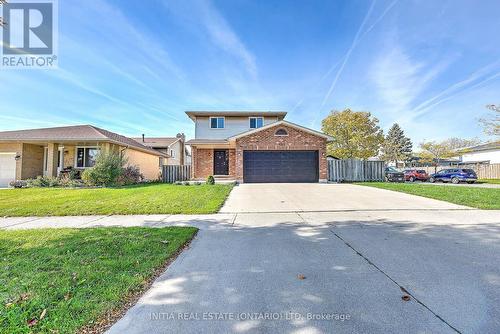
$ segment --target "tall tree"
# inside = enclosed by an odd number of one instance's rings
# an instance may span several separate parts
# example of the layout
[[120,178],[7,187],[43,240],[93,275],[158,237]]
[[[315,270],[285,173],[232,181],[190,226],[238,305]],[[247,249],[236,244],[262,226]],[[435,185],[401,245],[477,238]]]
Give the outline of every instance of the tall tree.
[[488,135],[495,136],[500,136],[500,105],[487,105],[486,107],[495,113],[492,117],[484,118],[483,118],[479,120],[483,127],[483,131]]
[[412,154],[412,148],[413,146],[410,138],[406,137],[403,131],[396,122],[389,130],[387,135],[384,140],[381,151],[382,155],[382,159],[389,162],[407,161],[411,158]]
[[338,158],[344,159],[347,158],[358,158],[365,159],[377,155],[381,144],[384,139],[383,133],[378,124],[378,119],[374,117],[368,112],[356,112],[349,109],[341,111],[332,111],[322,122],[322,131],[334,138],[332,142],[328,144],[327,149],[328,153]]
[[[3,17],[0,16],[0,27],[4,27],[6,24],[6,23],[3,18]],[[0,6],[3,5],[4,5],[8,2],[5,0],[0,0]]]

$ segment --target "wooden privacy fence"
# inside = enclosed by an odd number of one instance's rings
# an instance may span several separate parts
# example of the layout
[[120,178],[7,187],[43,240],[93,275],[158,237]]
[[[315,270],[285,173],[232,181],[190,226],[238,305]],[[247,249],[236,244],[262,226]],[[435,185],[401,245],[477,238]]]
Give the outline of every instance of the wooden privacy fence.
[[385,177],[385,161],[369,161],[354,159],[345,159],[343,160],[328,160],[328,181],[335,182],[345,182],[380,181],[384,181]]
[[173,183],[177,181],[185,181],[190,180],[191,176],[191,165],[164,165],[162,171],[162,182],[167,183]]
[[430,174],[434,173],[437,171],[445,169],[462,168],[473,169],[476,173],[479,179],[500,179],[500,163],[493,164],[463,164],[456,166],[457,165],[451,166],[437,166],[437,168],[433,167],[407,167],[407,169],[411,169],[424,170]]

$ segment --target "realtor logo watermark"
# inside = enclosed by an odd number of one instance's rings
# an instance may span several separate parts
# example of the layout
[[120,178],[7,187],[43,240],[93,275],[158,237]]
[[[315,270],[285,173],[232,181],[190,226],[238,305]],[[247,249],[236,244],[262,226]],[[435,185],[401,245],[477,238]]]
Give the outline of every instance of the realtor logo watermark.
[[4,69],[9,68],[13,69],[56,68],[58,59],[57,52],[58,33],[57,6],[56,0],[8,0],[6,4],[0,6],[0,17],[3,17],[5,24],[0,30],[2,34],[1,62],[0,67]]

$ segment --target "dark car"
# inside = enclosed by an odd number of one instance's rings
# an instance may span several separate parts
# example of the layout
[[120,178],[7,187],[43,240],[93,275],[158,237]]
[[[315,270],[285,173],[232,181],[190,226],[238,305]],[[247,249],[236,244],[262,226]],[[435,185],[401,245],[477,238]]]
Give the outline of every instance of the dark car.
[[406,170],[404,171],[405,181],[408,181],[413,182],[417,180],[421,181],[425,181],[428,180],[429,177],[425,170],[418,170],[412,169],[410,170]]
[[471,184],[477,181],[477,176],[474,170],[468,169],[455,168],[453,169],[445,169],[431,175],[428,182],[434,182],[438,181],[447,182],[451,182],[455,184],[462,182],[466,182]]
[[386,167],[385,170],[385,177],[386,181],[391,182],[403,182],[405,181],[404,177],[404,173],[397,170],[393,167]]

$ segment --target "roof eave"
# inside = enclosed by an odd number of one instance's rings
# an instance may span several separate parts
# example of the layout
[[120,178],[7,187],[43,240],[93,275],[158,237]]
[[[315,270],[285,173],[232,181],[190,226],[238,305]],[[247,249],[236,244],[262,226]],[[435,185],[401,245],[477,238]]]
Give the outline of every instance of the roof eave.
[[312,134],[321,137],[325,138],[328,142],[330,142],[334,140],[334,138],[330,136],[315,130],[307,128],[291,122],[283,120],[277,122],[275,122],[259,128],[257,129],[250,130],[239,134],[228,138],[229,141],[231,141],[265,130],[282,124],[290,126]]

